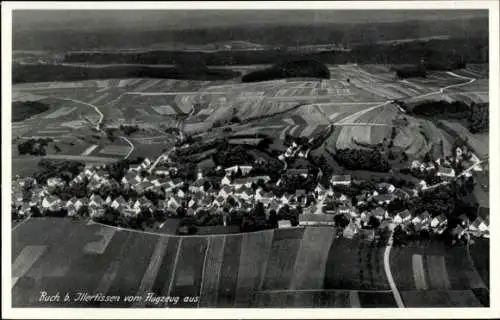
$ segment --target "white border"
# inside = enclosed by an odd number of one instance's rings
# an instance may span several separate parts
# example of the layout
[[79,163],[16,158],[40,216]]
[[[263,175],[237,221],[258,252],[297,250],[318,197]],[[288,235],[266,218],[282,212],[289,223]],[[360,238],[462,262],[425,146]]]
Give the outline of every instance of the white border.
[[[196,309],[192,310],[170,309],[84,309],[65,309],[11,308],[11,223],[10,219],[11,181],[11,49],[11,14],[13,9],[103,9],[107,10],[168,9],[295,9],[384,9],[489,9],[490,33],[490,50],[489,54],[490,70],[490,182],[490,195],[500,194],[500,188],[498,184],[500,177],[498,168],[500,143],[498,126],[500,115],[498,108],[499,68],[499,3],[494,0],[488,1],[394,1],[322,2],[318,1],[284,2],[131,2],[4,2],[2,6],[2,162],[2,300],[2,315],[8,318],[79,318],[83,319],[100,318],[120,319],[131,318],[262,318],[424,318],[500,318],[499,275],[491,267],[490,292],[491,308],[461,308],[433,309],[429,308],[409,309]],[[499,237],[496,231],[499,225],[500,219],[497,215],[498,203],[491,195],[491,228],[496,232],[491,233],[491,252],[498,248]],[[497,255],[490,254],[491,266],[499,265]]]

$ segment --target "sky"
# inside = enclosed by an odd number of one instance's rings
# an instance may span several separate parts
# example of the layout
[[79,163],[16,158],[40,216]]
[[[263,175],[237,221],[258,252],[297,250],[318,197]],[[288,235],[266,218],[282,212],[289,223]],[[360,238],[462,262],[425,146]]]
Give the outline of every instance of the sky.
[[86,10],[16,10],[13,14],[13,27],[14,31],[78,29],[82,30],[155,29],[191,29],[253,25],[286,25],[309,24],[385,22],[411,20],[445,20],[464,19],[474,17],[488,17],[487,11],[459,10],[343,10]]

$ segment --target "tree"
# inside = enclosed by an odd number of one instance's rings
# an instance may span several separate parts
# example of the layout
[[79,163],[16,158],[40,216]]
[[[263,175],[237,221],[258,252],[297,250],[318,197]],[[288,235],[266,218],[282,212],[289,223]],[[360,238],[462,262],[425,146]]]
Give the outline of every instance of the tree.
[[334,221],[336,226],[343,229],[344,228],[348,225],[350,221],[346,217],[344,214],[338,214],[334,216]]

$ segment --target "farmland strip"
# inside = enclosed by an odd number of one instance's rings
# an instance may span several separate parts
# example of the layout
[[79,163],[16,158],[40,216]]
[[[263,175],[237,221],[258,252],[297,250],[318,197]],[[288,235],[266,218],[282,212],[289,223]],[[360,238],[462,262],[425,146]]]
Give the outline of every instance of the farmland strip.
[[427,290],[428,287],[426,282],[424,268],[422,255],[416,254],[412,255],[412,259],[413,273],[415,282],[415,286],[417,290]]
[[203,275],[203,279],[200,290],[199,307],[214,307],[217,305],[218,295],[218,290],[222,263],[226,237],[224,235],[219,237],[210,237],[207,252],[207,259],[204,268]]
[[[153,286],[161,265],[161,263],[165,255],[169,237],[159,237],[157,242],[148,267],[141,281],[141,283],[137,292],[136,295],[143,296],[150,292],[151,292]],[[134,304],[134,307],[142,307],[146,304],[143,302]]]
[[[311,228],[306,228],[298,252],[290,287],[292,289],[311,289],[322,288],[328,254],[329,249],[333,241],[335,234],[335,230],[327,227],[313,227]],[[313,272],[309,272],[312,270],[316,270]]]
[[264,232],[257,234],[247,234],[243,235],[243,239],[240,260],[240,265],[238,273],[238,279],[235,303],[235,307],[249,307],[251,304],[254,292],[258,290],[261,280],[264,277],[265,269],[261,267],[266,264],[271,247],[273,235],[273,231],[269,232]]
[[42,245],[40,246],[35,245],[31,245],[25,247],[17,257],[12,265],[12,282],[11,287],[13,288],[19,279],[19,278],[24,276],[33,265],[42,255],[45,252],[47,247]]
[[221,276],[218,293],[218,298],[217,305],[221,307],[228,307],[234,304],[238,274],[238,269],[241,252],[242,236],[231,236],[226,239],[226,244],[224,250],[223,261],[221,269]]
[[430,284],[431,284],[431,288],[436,289],[443,289],[447,290],[451,288],[446,267],[444,256],[436,256],[430,255],[432,256],[427,256],[427,270],[429,274]]

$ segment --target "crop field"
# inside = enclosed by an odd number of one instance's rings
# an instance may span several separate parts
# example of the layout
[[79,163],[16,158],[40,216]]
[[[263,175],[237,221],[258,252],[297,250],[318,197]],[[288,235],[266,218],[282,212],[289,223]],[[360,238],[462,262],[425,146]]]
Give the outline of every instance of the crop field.
[[[364,148],[374,146],[379,143],[383,142],[384,138],[389,139],[392,128],[392,122],[398,113],[398,109],[391,105],[384,105],[379,108],[366,109],[367,112],[360,112],[342,120],[340,124],[346,124],[351,123],[360,125],[347,125],[343,126],[337,140],[336,145],[337,149],[352,148]],[[378,124],[382,126],[371,126],[371,124]]]
[[[395,303],[385,276],[383,261],[384,247],[375,246],[361,240],[335,239],[335,230],[325,227],[315,227],[231,235],[183,237],[151,234],[122,230],[97,224],[87,224],[68,219],[34,218],[13,230],[12,261],[16,267],[13,274],[13,306],[50,306],[38,301],[39,290],[95,293],[100,292],[107,295],[145,295],[150,292],[156,295],[188,295],[199,296],[199,300],[164,304],[133,300],[116,303],[102,303],[101,306],[192,307],[277,307],[281,306],[302,307],[320,306],[339,307],[394,307]],[[462,247],[446,252],[440,249],[393,248],[391,256],[391,269],[397,285],[408,305],[417,299],[424,299],[415,285],[412,256],[421,254],[423,274],[429,292],[448,291],[448,306],[465,305],[476,306],[474,298],[466,292],[484,288],[474,273]],[[74,301],[70,304],[75,307],[91,307],[97,305]],[[426,306],[433,302],[424,300]]]
[[[405,247],[393,247],[390,258],[392,273],[398,289],[402,292],[403,300],[408,307],[429,305],[446,307],[455,306],[482,306],[471,290],[482,289],[487,289],[485,283],[475,270],[472,263],[467,257],[466,248],[462,246],[445,248],[443,244],[435,242],[428,243],[414,243]],[[423,292],[429,292],[430,297],[436,295],[434,302],[426,298]]]
[[324,289],[331,289],[360,290],[389,290],[389,285],[384,272],[383,259],[383,254],[385,247],[372,246],[372,242],[366,242],[362,240],[356,240],[340,239],[333,242],[329,250],[324,280]]

